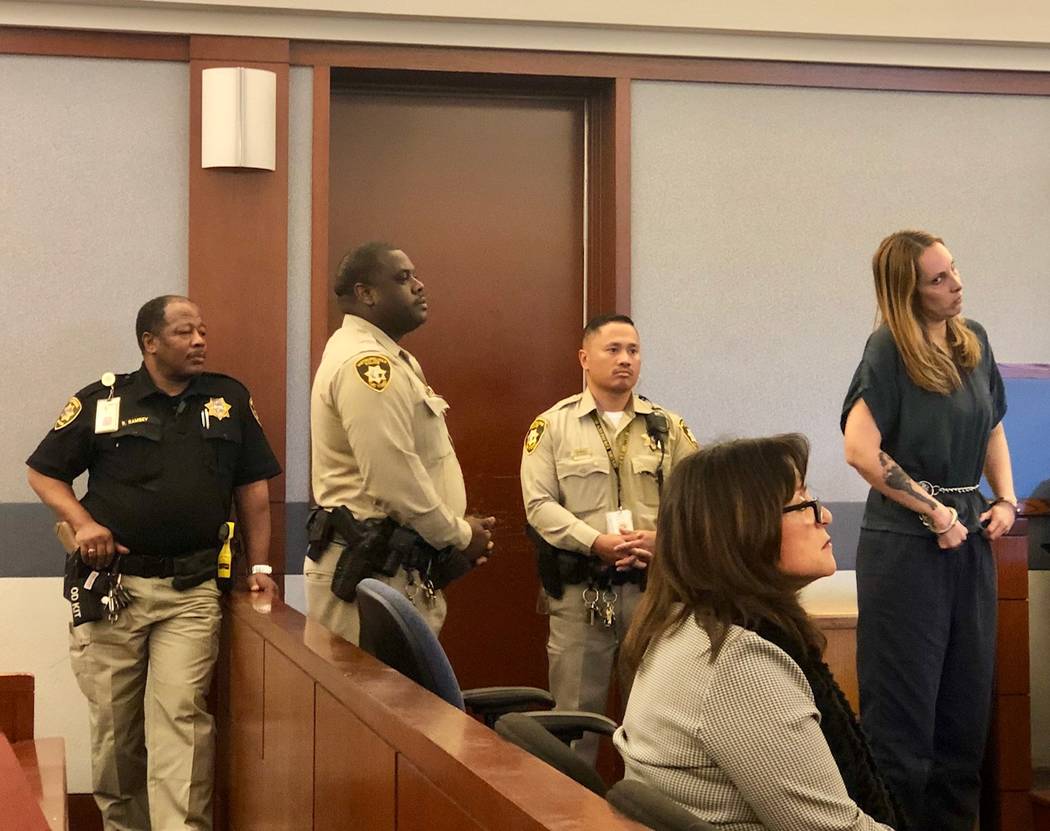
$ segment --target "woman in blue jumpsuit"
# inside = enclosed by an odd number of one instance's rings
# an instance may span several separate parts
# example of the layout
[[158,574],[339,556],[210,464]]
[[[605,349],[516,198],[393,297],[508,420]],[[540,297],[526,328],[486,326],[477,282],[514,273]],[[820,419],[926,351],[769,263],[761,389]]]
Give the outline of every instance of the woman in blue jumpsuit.
[[[914,829],[922,831],[971,831],[976,816],[993,681],[996,631],[996,569],[989,543],[1011,528],[1017,507],[1007,443],[1001,420],[1006,410],[1004,388],[984,328],[962,317],[962,282],[950,252],[940,239],[922,231],[899,231],[882,241],[872,261],[881,324],[869,338],[842,407],[841,419],[847,460],[870,485],[857,553],[858,623],[858,668],[862,722],[881,770]],[[977,489],[983,472],[994,494],[989,501]]]

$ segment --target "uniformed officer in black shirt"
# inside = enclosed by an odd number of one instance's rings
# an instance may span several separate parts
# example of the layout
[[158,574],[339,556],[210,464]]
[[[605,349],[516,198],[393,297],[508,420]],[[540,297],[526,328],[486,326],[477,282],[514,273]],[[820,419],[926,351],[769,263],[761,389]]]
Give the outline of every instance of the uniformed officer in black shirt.
[[[235,503],[238,523],[252,573],[248,581],[253,591],[276,592],[267,563],[270,524],[267,480],[280,472],[246,388],[229,376],[205,372],[206,332],[198,307],[185,297],[163,296],[147,302],[137,315],[136,334],[144,364],[132,374],[108,374],[70,398],[54,426],[27,461],[29,483],[41,500],[72,526],[84,564],[97,570],[113,565],[132,601],[115,616],[71,627],[71,664],[90,707],[94,790],[107,829],[211,828],[214,732],[205,699],[217,655],[220,611],[216,574],[217,535]],[[85,469],[89,474],[86,494],[78,502],[71,484]],[[149,722],[148,765],[144,723]]]

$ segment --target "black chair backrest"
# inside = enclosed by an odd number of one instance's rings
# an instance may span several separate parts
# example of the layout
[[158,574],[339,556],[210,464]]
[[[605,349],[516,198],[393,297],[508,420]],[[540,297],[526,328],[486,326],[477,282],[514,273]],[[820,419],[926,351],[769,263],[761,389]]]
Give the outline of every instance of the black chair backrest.
[[495,728],[497,733],[568,776],[600,796],[605,796],[608,787],[593,767],[584,761],[568,746],[527,715],[520,713],[510,713],[497,720]]
[[401,592],[375,579],[369,578],[358,583],[356,600],[360,618],[360,647],[381,661],[461,710],[464,706],[461,689],[442,647],[422,616]]
[[662,793],[640,781],[634,780],[622,780],[609,789],[606,798],[612,805],[629,818],[645,824],[655,831],[717,831],[713,826],[697,817]]

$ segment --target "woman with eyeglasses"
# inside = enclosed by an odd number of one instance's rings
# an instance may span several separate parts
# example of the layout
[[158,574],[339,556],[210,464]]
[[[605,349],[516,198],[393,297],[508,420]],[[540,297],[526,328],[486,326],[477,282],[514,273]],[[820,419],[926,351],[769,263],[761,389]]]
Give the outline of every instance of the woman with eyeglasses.
[[[872,259],[880,325],[869,338],[843,404],[841,417],[846,459],[870,485],[857,552],[858,658],[861,716],[875,756],[912,827],[921,831],[971,831],[978,808],[980,777],[991,700],[996,634],[996,566],[988,543],[1011,529],[1017,506],[1002,419],[1006,409],[1004,387],[984,328],[962,317],[962,281],[951,254],[941,239],[922,231],[900,231],[883,240]],[[995,496],[988,502],[977,489],[983,472]]]
[[656,555],[651,563],[647,588],[621,651],[625,672],[636,672],[623,723],[614,736],[628,778],[643,780],[716,827],[743,831],[852,831],[899,828],[891,798],[881,781],[852,711],[820,656],[826,642],[799,604],[798,591],[810,582],[836,571],[830,536],[831,513],[812,497],[805,483],[809,446],[803,435],[791,434],[768,438],[739,440],[710,446],[680,462],[667,483],[658,519]]

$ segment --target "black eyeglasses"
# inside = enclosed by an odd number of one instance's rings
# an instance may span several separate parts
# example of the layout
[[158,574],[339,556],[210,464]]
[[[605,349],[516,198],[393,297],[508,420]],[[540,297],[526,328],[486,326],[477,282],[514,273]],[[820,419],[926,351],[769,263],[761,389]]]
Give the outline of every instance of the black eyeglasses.
[[824,507],[818,499],[813,499],[784,507],[782,513],[786,513],[804,510],[808,509],[812,509],[815,523],[819,525],[825,524],[823,520],[824,511]]

